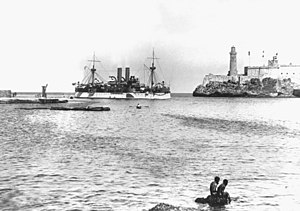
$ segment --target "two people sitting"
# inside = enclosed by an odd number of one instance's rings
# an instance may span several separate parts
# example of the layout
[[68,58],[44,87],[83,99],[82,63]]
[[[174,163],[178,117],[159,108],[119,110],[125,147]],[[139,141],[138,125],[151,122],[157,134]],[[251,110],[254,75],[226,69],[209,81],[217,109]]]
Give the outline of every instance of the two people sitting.
[[223,180],[223,183],[218,186],[220,179],[217,175],[214,179],[214,180],[210,185],[210,191],[211,197],[218,200],[219,199],[229,200],[228,201],[230,204],[231,200],[228,192],[225,192],[225,189],[228,184],[228,180],[226,179]]

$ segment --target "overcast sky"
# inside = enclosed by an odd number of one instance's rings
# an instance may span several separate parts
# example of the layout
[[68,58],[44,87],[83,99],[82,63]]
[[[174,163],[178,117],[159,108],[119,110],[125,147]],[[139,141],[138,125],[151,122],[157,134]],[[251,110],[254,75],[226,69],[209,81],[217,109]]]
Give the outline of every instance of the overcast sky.
[[82,80],[86,61],[91,58],[94,52],[110,75],[115,75],[117,67],[130,66],[132,74],[140,74],[146,57],[151,56],[154,47],[166,83],[171,83],[171,92],[193,92],[196,86],[202,83],[204,75],[211,73],[216,74],[227,74],[229,67],[229,53],[231,46],[235,46],[237,51],[238,71],[242,73],[243,67],[249,65],[248,51],[251,52],[250,65],[263,65],[262,50],[266,58],[270,58],[277,53],[281,64],[295,63],[300,65],[300,14],[299,10],[300,2],[296,0],[158,0],[81,0],[11,0],[0,2],[0,89],[8,89],[14,91],[41,91],[41,85],[49,84],[47,91],[70,92],[75,90],[71,83]]

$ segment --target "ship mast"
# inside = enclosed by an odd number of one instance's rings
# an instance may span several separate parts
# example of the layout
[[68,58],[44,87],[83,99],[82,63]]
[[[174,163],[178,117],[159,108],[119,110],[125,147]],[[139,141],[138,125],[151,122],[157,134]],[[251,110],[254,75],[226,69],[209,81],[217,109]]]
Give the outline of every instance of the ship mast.
[[93,59],[94,60],[89,60],[87,61],[93,62],[93,66],[91,70],[92,76],[92,88],[94,85],[95,73],[96,71],[95,66],[95,62],[101,62],[98,60],[96,60],[95,54],[94,52]]
[[150,73],[150,82],[151,80],[150,85],[151,90],[154,84],[154,71],[156,68],[154,65],[154,60],[159,58],[155,58],[154,52],[154,48],[153,50],[153,54],[152,57],[148,58],[151,59],[152,59],[152,63],[150,68],[149,68],[151,72]]

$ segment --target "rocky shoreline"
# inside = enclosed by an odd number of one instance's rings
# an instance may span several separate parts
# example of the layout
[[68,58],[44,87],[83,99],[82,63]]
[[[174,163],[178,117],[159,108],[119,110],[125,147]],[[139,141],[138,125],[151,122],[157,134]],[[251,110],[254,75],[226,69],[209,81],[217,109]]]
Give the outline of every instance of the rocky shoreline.
[[249,81],[244,82],[246,83],[241,84],[237,82],[230,81],[224,82],[211,81],[204,86],[200,85],[194,90],[193,95],[195,97],[257,97],[266,98],[270,97],[272,98],[277,97],[284,98],[297,97],[293,95],[293,93],[295,84],[289,79],[278,80],[271,78],[264,78],[262,81],[257,78],[253,78]]

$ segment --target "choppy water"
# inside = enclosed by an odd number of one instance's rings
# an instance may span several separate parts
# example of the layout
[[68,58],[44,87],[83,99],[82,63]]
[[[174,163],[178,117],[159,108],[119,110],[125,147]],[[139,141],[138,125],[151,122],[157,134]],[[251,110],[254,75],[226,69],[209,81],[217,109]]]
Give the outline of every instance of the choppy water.
[[[108,112],[57,111],[47,110],[21,110],[17,108],[31,105],[0,105],[0,210],[87,210],[146,211],[161,202],[197,210],[300,210],[300,99],[201,98],[185,97],[175,97],[170,100],[162,101],[138,101],[144,107],[140,110],[135,108],[137,101],[123,100],[112,101],[106,100],[98,101],[98,105],[106,105],[112,109]],[[234,199],[231,205],[216,209],[194,203],[195,198],[208,196],[209,184],[216,175],[229,180],[227,190]]]

